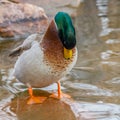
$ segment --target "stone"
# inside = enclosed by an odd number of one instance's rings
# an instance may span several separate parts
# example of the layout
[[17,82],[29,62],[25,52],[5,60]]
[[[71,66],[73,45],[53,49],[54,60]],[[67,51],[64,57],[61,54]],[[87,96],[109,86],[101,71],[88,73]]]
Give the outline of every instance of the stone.
[[1,39],[11,38],[14,39],[20,38],[24,38],[33,33],[43,33],[45,30],[48,24],[48,19],[45,13],[43,8],[27,3],[17,3],[5,0],[1,0],[0,3],[0,35]]

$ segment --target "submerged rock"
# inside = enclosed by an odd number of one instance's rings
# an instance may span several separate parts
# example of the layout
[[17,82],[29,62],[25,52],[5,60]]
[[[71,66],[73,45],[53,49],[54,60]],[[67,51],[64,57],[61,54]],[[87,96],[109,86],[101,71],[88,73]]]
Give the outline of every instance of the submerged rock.
[[51,94],[45,91],[39,90],[34,90],[34,94],[37,96],[43,96],[47,97],[46,101],[45,101],[41,104],[37,104],[29,105],[27,104],[28,94],[27,96],[27,91],[21,92],[23,93],[19,93],[18,92],[17,97],[13,98],[13,100],[11,102],[9,108],[10,106],[10,111],[14,113],[12,114],[15,114],[17,119],[22,120],[35,120],[33,119],[38,120],[76,120],[76,118],[69,104],[68,104],[63,101],[57,99],[51,98],[48,96]]
[[15,3],[5,0],[1,0],[0,3],[0,36],[3,40],[7,38],[21,38],[26,37],[30,34],[38,32],[40,33],[45,31],[47,24],[47,17],[45,13],[43,8],[39,7],[36,6],[31,4],[25,3]]

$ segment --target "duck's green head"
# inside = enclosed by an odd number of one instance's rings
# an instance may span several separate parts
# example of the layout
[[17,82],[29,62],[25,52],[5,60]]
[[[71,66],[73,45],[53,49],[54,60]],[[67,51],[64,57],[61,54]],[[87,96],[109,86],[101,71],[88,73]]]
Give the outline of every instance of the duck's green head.
[[64,56],[66,59],[70,59],[72,56],[72,49],[75,47],[76,43],[75,29],[72,23],[71,17],[66,13],[64,12],[58,12],[55,17],[55,22],[58,30],[58,34],[61,41],[64,47]]

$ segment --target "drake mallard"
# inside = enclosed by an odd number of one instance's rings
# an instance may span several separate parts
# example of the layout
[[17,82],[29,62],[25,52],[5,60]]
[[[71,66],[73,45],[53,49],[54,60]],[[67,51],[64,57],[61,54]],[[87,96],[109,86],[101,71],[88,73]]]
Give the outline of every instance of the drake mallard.
[[67,13],[63,12],[58,12],[50,23],[45,33],[43,38],[37,42],[39,38],[37,34],[32,35],[27,38],[23,43],[23,44],[13,50],[10,56],[12,56],[16,54],[21,51],[23,51],[23,52],[19,57],[15,65],[14,70],[14,74],[16,78],[17,79],[21,82],[27,85],[29,91],[30,97],[28,104],[30,104],[34,103],[34,101],[40,103],[45,100],[42,97],[41,101],[36,99],[37,100],[35,100],[32,92],[32,88],[39,88],[49,86],[50,84],[57,83],[58,85],[58,98],[61,98],[61,93],[60,84],[59,80],[63,77],[69,72],[70,72],[74,65],[76,64],[77,58],[76,40],[75,31],[71,18]]

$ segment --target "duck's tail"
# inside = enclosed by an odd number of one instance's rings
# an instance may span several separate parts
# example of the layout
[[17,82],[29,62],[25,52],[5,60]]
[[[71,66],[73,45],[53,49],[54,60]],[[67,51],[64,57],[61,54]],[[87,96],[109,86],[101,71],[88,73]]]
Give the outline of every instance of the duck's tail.
[[[24,43],[17,47],[17,48],[13,49],[9,55],[11,57],[19,56],[24,50],[27,50],[30,49],[33,43],[38,40],[37,39],[39,39],[39,37],[37,38],[38,35],[37,34],[33,34],[29,36],[27,39],[25,39],[25,41],[23,42]],[[36,39],[37,38],[37,39]]]
[[10,57],[14,57],[19,56],[22,52],[23,50],[21,46],[18,47],[12,50],[10,54],[9,55]]

